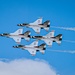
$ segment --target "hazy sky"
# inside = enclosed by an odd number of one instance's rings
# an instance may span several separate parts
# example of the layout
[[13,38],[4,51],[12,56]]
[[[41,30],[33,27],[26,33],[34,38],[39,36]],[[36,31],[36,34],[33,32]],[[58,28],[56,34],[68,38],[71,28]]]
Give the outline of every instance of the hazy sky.
[[[16,30],[21,27],[17,27],[17,24],[26,22],[27,23],[33,22],[40,17],[43,17],[43,22],[47,20],[50,20],[51,24],[51,26],[68,27],[75,27],[75,1],[73,0],[62,0],[64,1],[56,0],[0,0],[0,33],[8,32],[6,33],[8,33],[16,31]],[[10,75],[13,71],[15,72],[14,75],[16,75],[16,72],[20,71],[23,72],[20,70],[15,70],[15,68],[11,66],[16,66],[15,65],[15,63],[16,63],[21,65],[22,63],[24,64],[30,60],[31,64],[31,65],[37,62],[39,62],[38,64],[34,65],[34,67],[36,67],[38,66],[35,66],[40,64],[40,59],[42,63],[47,66],[46,68],[47,68],[46,70],[44,69],[45,73],[48,69],[48,75],[53,73],[53,75],[57,75],[55,74],[58,73],[61,75],[75,75],[75,54],[66,53],[58,52],[50,52],[50,50],[65,50],[69,51],[75,50],[75,43],[73,43],[65,41],[63,40],[75,41],[75,31],[72,31],[54,28],[50,27],[49,33],[51,30],[55,30],[55,36],[59,34],[61,34],[63,35],[63,39],[61,44],[60,47],[57,43],[53,43],[52,47],[47,47],[45,54],[43,55],[39,52],[38,51],[35,57],[31,56],[28,51],[23,51],[20,49],[15,49],[11,46],[16,45],[16,44],[13,39],[6,38],[4,37],[0,37],[0,69],[1,73],[0,75],[2,74],[4,75],[6,74],[3,74],[3,70],[2,69],[4,69],[4,70],[4,73],[6,70],[6,73]],[[45,35],[49,32],[44,31],[46,30],[41,30],[41,32],[40,34],[36,34],[33,29],[29,28],[24,28],[24,32],[28,30],[32,31],[31,32],[31,35]],[[27,45],[33,42],[35,40],[31,39],[29,42],[22,40],[21,44],[27,44]],[[7,70],[3,68],[9,67],[9,69],[12,67],[12,69],[11,69],[9,74],[8,71],[10,70]],[[39,41],[39,44],[43,43],[43,41]],[[27,71],[27,73],[25,72],[24,74],[27,74],[31,70]],[[36,57],[39,61],[35,61]],[[8,62],[7,63],[7,58],[10,61]],[[32,69],[37,73],[35,70],[35,68]],[[17,62],[19,61],[19,58],[21,63]],[[20,60],[23,58],[25,60]],[[22,68],[24,69],[28,68],[28,66],[26,68]],[[16,62],[13,60],[17,60]],[[40,69],[44,68],[45,67],[43,67]],[[40,66],[38,67],[39,69],[40,67]],[[52,68],[50,67],[51,65],[52,67]],[[40,74],[42,75],[44,73]],[[39,71],[38,68],[37,70]],[[26,64],[28,65],[30,64]],[[49,68],[47,67],[49,66]],[[31,72],[33,72],[32,70]],[[43,72],[42,70],[41,72]],[[40,72],[37,74],[39,74]],[[46,62],[48,63],[45,63]]]

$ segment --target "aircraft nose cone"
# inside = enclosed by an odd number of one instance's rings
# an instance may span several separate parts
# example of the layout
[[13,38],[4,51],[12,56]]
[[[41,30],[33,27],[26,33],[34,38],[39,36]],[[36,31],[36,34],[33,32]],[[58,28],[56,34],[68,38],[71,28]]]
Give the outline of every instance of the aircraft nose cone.
[[13,48],[19,48],[17,46],[13,46]]
[[1,37],[3,34],[0,34]]
[[15,48],[15,46],[12,47]]
[[13,45],[12,47],[14,47]]
[[17,26],[22,26],[22,24],[17,24]]
[[17,26],[20,26],[20,24],[17,24]]
[[35,38],[35,36],[32,36],[32,38]]

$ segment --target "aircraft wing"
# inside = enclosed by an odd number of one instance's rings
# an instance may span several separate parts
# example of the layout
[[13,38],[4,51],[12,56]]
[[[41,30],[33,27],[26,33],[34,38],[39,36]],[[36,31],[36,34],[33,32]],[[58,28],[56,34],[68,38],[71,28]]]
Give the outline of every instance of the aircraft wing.
[[45,36],[50,37],[54,37],[54,31],[52,31],[50,32]]
[[33,42],[29,45],[32,46],[38,46],[38,41],[37,40]]
[[47,45],[52,46],[53,41],[49,40],[44,40]]
[[13,33],[10,33],[11,35],[14,34],[15,35],[22,34],[23,30],[21,27],[20,29],[19,29]]
[[28,50],[31,55],[35,55],[36,54],[36,50],[34,49],[28,49]]
[[42,18],[40,18],[35,21],[36,22],[30,23],[35,25],[42,24]]
[[21,42],[21,38],[16,37],[18,38],[14,37],[12,38],[14,39],[16,43],[20,43]]
[[33,29],[36,33],[40,33],[40,27],[32,27]]

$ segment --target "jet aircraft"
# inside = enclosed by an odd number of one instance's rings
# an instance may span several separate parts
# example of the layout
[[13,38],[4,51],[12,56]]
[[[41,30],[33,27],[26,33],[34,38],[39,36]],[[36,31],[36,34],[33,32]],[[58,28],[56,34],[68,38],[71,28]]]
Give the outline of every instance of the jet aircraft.
[[28,50],[29,53],[34,56],[38,50],[39,51],[43,54],[45,53],[46,45],[45,43],[42,44],[38,46],[38,41],[35,41],[33,42],[29,45],[22,45],[12,46],[15,48],[20,48],[24,50]]
[[0,36],[2,36],[12,38],[16,41],[15,42],[19,44],[21,41],[21,39],[24,39],[28,41],[30,40],[30,31],[26,31],[26,32],[22,34],[23,30],[21,27],[20,29],[19,29],[13,33],[6,33],[0,34]]
[[54,42],[58,42],[56,43],[61,44],[62,36],[62,34],[60,34],[56,36],[54,36],[54,31],[49,32],[46,36],[32,36],[31,38],[39,40],[43,40],[47,45],[52,46],[53,41]]
[[43,23],[42,22],[42,18],[40,18],[35,21],[36,22],[30,23],[26,23],[18,24],[17,26],[25,27],[32,28],[36,33],[40,33],[40,29],[46,29],[44,30],[48,31],[50,26],[50,21],[48,20]]

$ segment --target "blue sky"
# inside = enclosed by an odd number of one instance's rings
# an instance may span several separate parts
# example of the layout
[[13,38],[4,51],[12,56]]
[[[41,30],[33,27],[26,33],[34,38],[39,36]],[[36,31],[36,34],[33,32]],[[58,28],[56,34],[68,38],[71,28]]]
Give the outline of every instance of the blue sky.
[[[51,22],[51,26],[55,26],[70,27],[75,27],[75,1],[73,0],[65,0],[67,1],[63,0],[64,1],[57,0],[59,1],[55,0],[0,0],[0,33],[8,32],[8,33],[16,31],[19,27],[17,27],[17,25],[18,23],[29,22],[27,23],[35,21],[38,17],[43,17],[43,23],[46,20],[50,20]],[[25,58],[28,59],[36,59],[34,58],[42,59],[46,61],[55,68],[56,71],[61,75],[75,75],[75,54],[64,53],[54,52],[49,52],[49,50],[75,50],[75,45],[74,43],[66,42],[62,41],[61,45],[59,46],[58,47],[57,43],[53,43],[52,47],[50,48],[47,46],[46,52],[43,56],[41,53],[37,53],[36,56],[32,57],[27,51],[23,51],[20,49],[15,49],[11,47],[14,45],[16,45],[16,43],[11,39],[3,37],[4,38],[0,37],[0,58],[5,58],[10,60],[17,59]],[[59,34],[63,34],[63,40],[71,40],[75,41],[75,34],[74,36],[75,32],[73,31],[69,31],[58,29],[52,28],[51,27],[49,31],[54,30],[55,30],[55,35]],[[24,28],[24,33],[27,30],[31,30],[31,35],[38,35],[38,34],[35,33],[32,29],[28,28]],[[35,40],[33,40],[31,38],[30,42],[26,42],[25,40],[22,40],[21,44],[29,44]],[[46,30],[41,30],[41,33],[39,35],[45,35],[49,32],[44,31]],[[44,41],[39,41],[39,43],[41,43]]]

